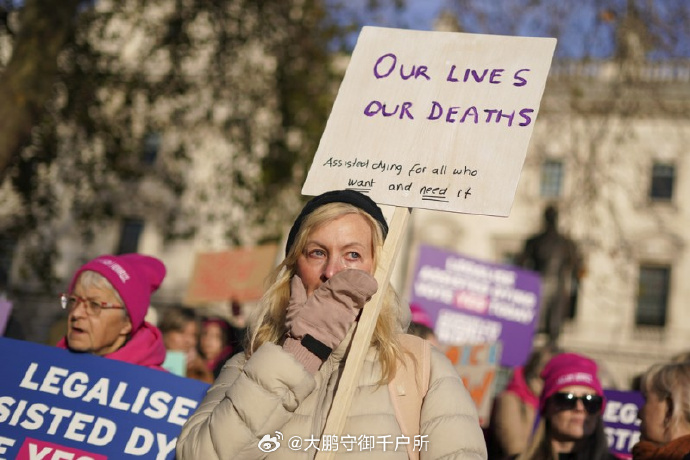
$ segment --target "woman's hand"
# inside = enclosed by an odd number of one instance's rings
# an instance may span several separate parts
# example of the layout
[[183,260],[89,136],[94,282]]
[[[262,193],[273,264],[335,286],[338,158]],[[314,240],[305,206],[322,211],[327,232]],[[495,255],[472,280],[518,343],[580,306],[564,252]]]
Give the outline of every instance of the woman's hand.
[[[375,278],[365,271],[353,269],[347,269],[341,271],[325,282],[308,298],[300,276],[295,275],[291,281],[291,295],[286,316],[286,325],[288,337],[284,346],[289,351],[296,355],[310,371],[315,371],[330,351],[336,348],[344,338],[364,305],[377,290],[378,286]],[[310,352],[321,359],[317,361],[312,360],[309,366],[300,359],[300,353],[295,352],[304,345]],[[317,342],[315,351],[312,338]],[[314,370],[314,363],[318,364]]]

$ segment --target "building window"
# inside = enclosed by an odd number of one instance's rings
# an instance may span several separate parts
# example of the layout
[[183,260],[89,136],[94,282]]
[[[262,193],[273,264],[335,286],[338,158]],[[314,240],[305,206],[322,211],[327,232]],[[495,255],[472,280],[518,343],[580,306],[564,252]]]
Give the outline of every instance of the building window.
[[141,161],[146,165],[152,165],[155,163],[161,144],[161,135],[156,132],[150,132],[144,137]]
[[673,195],[673,190],[675,175],[675,166],[670,164],[654,163],[652,169],[652,177],[650,191],[650,198],[654,200],[670,200]]
[[664,326],[666,322],[667,303],[669,290],[670,271],[670,267],[666,266],[649,266],[641,265],[639,271],[638,290],[638,294],[636,314],[636,325],[647,326]]
[[558,160],[547,160],[542,165],[541,172],[540,195],[545,198],[553,198],[561,196],[563,176],[563,163]]
[[140,237],[143,230],[144,224],[143,220],[139,219],[125,219],[123,222],[117,252],[119,254],[138,252],[138,246]]

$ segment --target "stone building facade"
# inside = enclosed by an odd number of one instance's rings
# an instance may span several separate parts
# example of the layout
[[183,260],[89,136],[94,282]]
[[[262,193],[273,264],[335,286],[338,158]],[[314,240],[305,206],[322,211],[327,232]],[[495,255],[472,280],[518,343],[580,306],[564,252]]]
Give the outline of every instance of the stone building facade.
[[559,208],[559,230],[576,241],[584,258],[585,272],[579,282],[576,300],[567,320],[559,344],[566,349],[591,355],[601,363],[613,384],[623,389],[649,365],[690,349],[690,309],[686,303],[690,292],[690,234],[687,230],[690,220],[690,153],[687,146],[690,139],[690,62],[643,62],[630,66],[623,62],[554,62],[551,71],[510,216],[505,218],[444,213],[416,210],[412,214],[405,254],[396,278],[404,293],[409,291],[417,248],[421,244],[434,245],[489,262],[514,263],[526,239],[540,230],[544,208],[552,204]]

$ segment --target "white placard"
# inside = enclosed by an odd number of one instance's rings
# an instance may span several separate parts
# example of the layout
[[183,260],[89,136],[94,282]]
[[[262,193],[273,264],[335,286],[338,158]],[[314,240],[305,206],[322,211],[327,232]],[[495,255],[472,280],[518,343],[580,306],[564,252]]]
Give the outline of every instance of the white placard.
[[509,214],[541,99],[556,43],[556,39],[420,31],[372,27],[363,27],[302,191],[306,195],[317,195],[329,190],[352,189],[368,194],[377,203],[405,207],[502,216]]

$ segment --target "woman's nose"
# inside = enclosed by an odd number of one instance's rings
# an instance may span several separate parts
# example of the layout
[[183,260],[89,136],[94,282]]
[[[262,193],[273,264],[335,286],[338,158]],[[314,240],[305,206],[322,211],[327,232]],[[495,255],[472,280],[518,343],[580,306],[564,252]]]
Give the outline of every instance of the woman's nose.
[[585,410],[584,403],[581,399],[577,399],[576,402],[576,410],[586,411]]
[[330,257],[327,262],[324,268],[323,277],[327,280],[345,268],[345,265],[341,259],[334,257]]
[[79,299],[76,304],[72,309],[69,314],[69,316],[74,317],[83,317],[88,316],[87,311],[87,307],[86,302],[81,299]]

